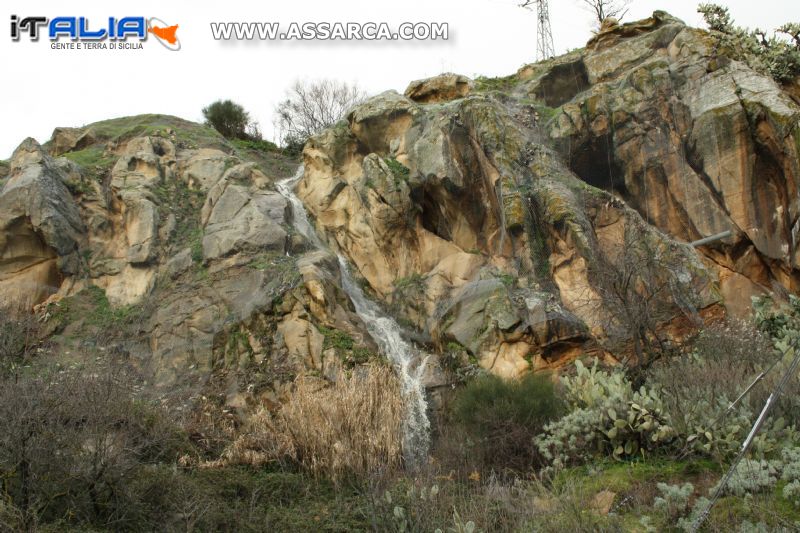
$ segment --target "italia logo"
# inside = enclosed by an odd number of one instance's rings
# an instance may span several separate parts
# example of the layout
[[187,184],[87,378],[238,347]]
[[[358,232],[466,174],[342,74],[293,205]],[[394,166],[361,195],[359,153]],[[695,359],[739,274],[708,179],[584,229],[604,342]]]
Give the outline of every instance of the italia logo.
[[177,35],[178,25],[169,25],[159,18],[153,17],[124,17],[120,18],[110,17],[102,24],[92,23],[85,17],[57,17],[52,19],[42,16],[22,17],[11,15],[11,39],[18,42],[24,34],[32,41],[38,41],[43,36],[54,44],[63,39],[70,41],[71,46],[51,46],[55,48],[75,48],[75,42],[80,49],[82,44],[94,44],[85,48],[142,48],[142,44],[151,35],[168,50],[175,51],[180,50],[181,43]]

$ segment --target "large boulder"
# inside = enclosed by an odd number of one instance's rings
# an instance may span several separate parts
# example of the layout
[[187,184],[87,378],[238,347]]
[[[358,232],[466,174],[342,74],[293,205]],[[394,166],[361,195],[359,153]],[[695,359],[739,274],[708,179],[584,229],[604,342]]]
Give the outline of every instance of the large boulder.
[[440,74],[440,75],[425,79],[412,81],[407,88],[405,92],[405,96],[417,102],[424,103],[439,103],[465,97],[470,93],[473,87],[473,82],[465,76],[451,73]]
[[49,153],[54,156],[58,156],[70,151],[83,149],[95,143],[97,140],[92,129],[59,127],[53,131],[50,142],[48,143]]

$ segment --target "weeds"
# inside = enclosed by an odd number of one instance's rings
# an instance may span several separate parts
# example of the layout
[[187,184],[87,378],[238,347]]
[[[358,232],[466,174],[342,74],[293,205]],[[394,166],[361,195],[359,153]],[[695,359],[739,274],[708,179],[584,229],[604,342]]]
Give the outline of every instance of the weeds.
[[374,472],[399,469],[402,460],[401,434],[404,409],[398,381],[392,369],[386,365],[372,364],[342,375],[333,383],[310,377],[299,377],[286,403],[274,414],[262,410],[247,431],[223,454],[229,461],[256,464],[289,459],[297,462],[314,475],[341,482],[353,476],[364,480]]

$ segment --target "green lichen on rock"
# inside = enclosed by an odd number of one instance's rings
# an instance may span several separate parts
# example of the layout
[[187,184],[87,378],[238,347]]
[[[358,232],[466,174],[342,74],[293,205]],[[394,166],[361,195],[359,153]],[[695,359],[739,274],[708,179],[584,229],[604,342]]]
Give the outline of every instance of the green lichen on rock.
[[399,184],[399,182],[408,181],[410,170],[395,158],[391,157],[392,158],[385,158],[384,160],[395,179],[395,183]]
[[508,176],[504,176],[500,181],[500,185],[503,205],[505,226],[508,231],[517,231],[524,228],[526,219],[526,203],[523,195],[512,178]]

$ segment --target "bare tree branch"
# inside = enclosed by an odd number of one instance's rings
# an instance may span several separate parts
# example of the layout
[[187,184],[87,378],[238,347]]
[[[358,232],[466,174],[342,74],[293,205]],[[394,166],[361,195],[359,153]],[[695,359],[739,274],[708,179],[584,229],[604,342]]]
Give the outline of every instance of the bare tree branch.
[[282,143],[286,145],[305,142],[309,137],[334,124],[344,116],[350,109],[364,100],[366,95],[358,86],[335,80],[323,79],[310,82],[296,81],[287,92],[285,100],[276,107],[274,121]]
[[605,19],[611,17],[621,20],[628,12],[632,0],[579,0],[579,2],[585,9],[593,14],[597,22],[598,29]]

